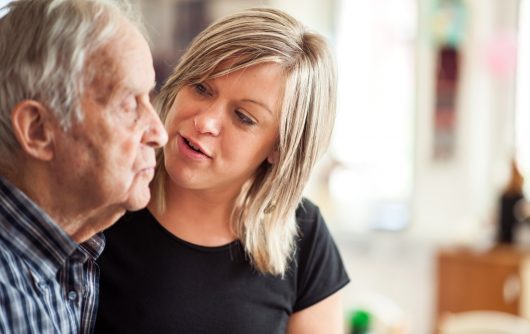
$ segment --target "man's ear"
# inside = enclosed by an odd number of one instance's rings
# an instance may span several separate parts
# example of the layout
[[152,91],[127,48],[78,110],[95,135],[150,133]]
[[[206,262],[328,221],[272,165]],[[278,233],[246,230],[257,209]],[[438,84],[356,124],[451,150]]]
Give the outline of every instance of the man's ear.
[[267,158],[267,160],[270,164],[274,164],[278,162],[279,158],[279,151],[276,149],[274,149],[269,155]]
[[39,102],[34,100],[24,100],[16,105],[13,109],[11,114],[11,118],[14,134],[18,141],[22,151],[36,159],[44,161],[48,161],[52,159],[54,155],[53,142],[54,137],[53,118],[49,110]]

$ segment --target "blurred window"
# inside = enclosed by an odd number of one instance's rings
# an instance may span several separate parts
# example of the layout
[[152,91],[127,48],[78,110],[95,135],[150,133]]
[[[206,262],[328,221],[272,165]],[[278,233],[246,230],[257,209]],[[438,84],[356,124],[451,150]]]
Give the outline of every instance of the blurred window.
[[518,47],[516,79],[516,104],[515,127],[515,136],[516,158],[519,167],[526,180],[525,185],[525,195],[530,198],[530,130],[529,132],[530,123],[530,43],[522,42],[530,39],[530,0],[521,0],[519,10],[518,31],[518,38],[519,42]]
[[339,88],[338,113],[331,153],[335,161],[327,179],[334,221],[346,229],[359,231],[371,229],[400,230],[409,222],[409,210],[412,188],[414,110],[415,106],[415,65],[417,25],[417,0],[344,0],[339,4],[338,13],[339,19],[336,44],[339,73]]

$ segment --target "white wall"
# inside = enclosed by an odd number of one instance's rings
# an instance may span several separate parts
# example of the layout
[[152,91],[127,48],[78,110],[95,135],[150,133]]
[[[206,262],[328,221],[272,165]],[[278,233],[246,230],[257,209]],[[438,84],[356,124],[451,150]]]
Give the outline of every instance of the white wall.
[[[495,226],[497,198],[508,177],[509,163],[513,149],[514,78],[499,78],[491,71],[487,61],[486,47],[495,37],[495,32],[516,31],[518,0],[463,0],[468,10],[467,33],[462,46],[461,74],[457,118],[457,137],[455,157],[447,161],[434,161],[433,156],[433,113],[434,99],[435,49],[430,37],[432,1],[418,0],[419,10],[419,29],[417,61],[417,92],[414,147],[414,182],[410,228],[403,233],[411,237],[438,243],[470,242],[475,243],[493,236]],[[311,27],[332,38],[335,25],[336,3],[319,0],[270,0],[270,5],[287,11]]]
[[[486,230],[485,226],[494,222],[498,192],[506,180],[510,155],[512,151],[513,125],[513,80],[499,79],[490,71],[486,61],[485,46],[491,39],[494,32],[500,29],[514,29],[516,25],[516,12],[517,0],[468,0],[468,33],[463,44],[462,52],[461,75],[457,120],[457,147],[454,159],[443,162],[432,161],[434,86],[433,78],[435,57],[434,50],[431,44],[426,42],[427,38],[420,38],[418,49],[418,83],[416,133],[415,180],[413,206],[413,222],[410,233],[419,237],[437,241],[474,241]],[[420,32],[424,35],[429,28],[429,8],[424,1],[420,1]]]
[[335,23],[334,19],[336,14],[335,0],[269,0],[268,2],[271,6],[285,11],[292,15],[309,27],[317,31],[327,37],[332,38]]

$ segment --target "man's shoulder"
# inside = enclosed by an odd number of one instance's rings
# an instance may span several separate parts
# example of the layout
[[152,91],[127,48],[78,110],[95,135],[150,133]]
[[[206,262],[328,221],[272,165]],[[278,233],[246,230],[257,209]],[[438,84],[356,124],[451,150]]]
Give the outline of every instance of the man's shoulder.
[[21,282],[21,276],[26,275],[32,271],[28,269],[28,264],[24,261],[23,257],[8,244],[4,241],[4,236],[0,236],[0,283],[14,285]]
[[32,272],[29,268],[27,263],[25,263],[23,258],[7,244],[2,236],[0,236],[0,304],[2,305],[1,309],[9,308],[11,312],[16,312],[16,306],[22,303],[27,303],[28,291],[32,290],[34,283],[38,280],[32,279],[38,275]]
[[34,292],[33,281],[29,278],[18,277],[12,273],[10,275],[4,268],[0,268],[0,333],[27,333],[35,331],[41,333],[57,333],[57,327],[54,323],[53,319],[43,307],[43,301],[39,295]]
[[[49,333],[56,333],[58,328],[53,319],[49,314],[50,308],[45,306],[48,302],[44,299],[53,298],[48,294],[57,290],[54,285],[57,283],[50,279],[35,266],[32,266],[30,262],[21,254],[7,243],[4,236],[0,234],[0,333],[24,333],[28,332]],[[62,312],[57,309],[53,312]],[[54,305],[59,308],[57,303]]]
[[5,237],[7,237],[2,234],[2,231],[0,231],[0,272],[5,269],[6,269],[4,264],[15,261],[16,260],[20,260],[20,257],[18,253],[6,242]]

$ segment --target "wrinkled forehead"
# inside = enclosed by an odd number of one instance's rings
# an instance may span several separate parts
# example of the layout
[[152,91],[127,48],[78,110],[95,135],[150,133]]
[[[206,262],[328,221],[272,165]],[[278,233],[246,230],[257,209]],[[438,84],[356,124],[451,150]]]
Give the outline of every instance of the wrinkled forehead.
[[84,84],[86,93],[89,94],[96,99],[99,104],[106,104],[112,95],[116,92],[123,81],[123,74],[116,57],[113,57],[113,54],[108,46],[103,46],[91,55],[90,55],[86,62],[85,66],[84,75],[85,79]]
[[149,91],[153,88],[155,80],[155,76],[152,57],[149,47],[145,39],[137,29],[130,24],[125,23],[121,29],[120,33],[107,44],[102,46],[90,56],[85,67],[86,75],[85,85],[87,89],[95,93],[97,99],[102,103],[107,102],[109,98],[123,90],[127,90],[135,94],[141,94]]

